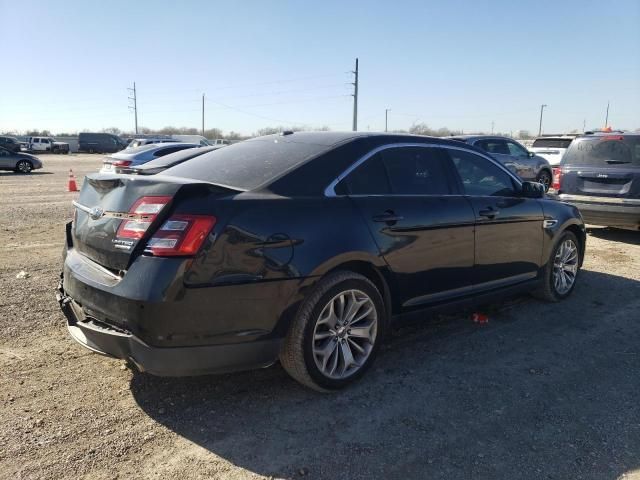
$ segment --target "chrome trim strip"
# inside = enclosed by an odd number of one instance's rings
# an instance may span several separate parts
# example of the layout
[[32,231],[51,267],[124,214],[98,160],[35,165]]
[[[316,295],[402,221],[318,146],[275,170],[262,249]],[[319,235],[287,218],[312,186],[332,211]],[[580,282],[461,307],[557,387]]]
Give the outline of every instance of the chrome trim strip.
[[[395,143],[382,145],[370,151],[355,162],[344,171],[325,188],[324,193],[325,197],[336,197],[344,195],[337,195],[335,191],[335,186],[354,170],[374,155],[382,151],[393,148],[413,147],[424,148],[438,148],[458,150],[474,154],[488,160],[508,174],[520,187],[523,181],[515,175],[501,163],[488,156],[474,150],[454,145],[435,143],[422,143],[404,142],[402,143]],[[383,195],[387,197],[392,195]]]
[[583,195],[562,194],[558,195],[559,200],[568,201],[575,201],[589,203],[597,203],[595,202],[604,203],[614,204],[629,205],[640,205],[640,199],[630,199],[614,197],[606,197]]
[[[154,214],[135,214],[124,212],[104,211],[100,217],[105,217],[121,219],[134,220],[144,220],[148,219],[153,218]],[[73,206],[78,209],[90,215],[92,212],[92,208],[87,207],[75,201],[72,201]]]

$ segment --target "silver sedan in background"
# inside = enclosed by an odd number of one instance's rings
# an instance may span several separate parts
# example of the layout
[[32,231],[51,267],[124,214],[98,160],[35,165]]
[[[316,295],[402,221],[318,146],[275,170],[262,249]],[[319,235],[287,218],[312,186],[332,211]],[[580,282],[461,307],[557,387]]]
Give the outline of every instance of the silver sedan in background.
[[161,143],[157,144],[150,144],[138,147],[128,149],[114,153],[104,158],[103,162],[103,166],[100,171],[102,173],[131,173],[134,168],[161,157],[187,149],[196,148],[200,146],[198,144],[188,143]]

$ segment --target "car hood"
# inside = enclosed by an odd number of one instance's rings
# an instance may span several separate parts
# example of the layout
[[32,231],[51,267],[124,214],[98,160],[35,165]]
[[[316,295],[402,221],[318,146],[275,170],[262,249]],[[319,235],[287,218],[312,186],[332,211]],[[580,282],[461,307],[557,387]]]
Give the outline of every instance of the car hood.
[[40,161],[39,158],[34,155],[20,152],[15,154],[20,158],[23,158],[33,160]]

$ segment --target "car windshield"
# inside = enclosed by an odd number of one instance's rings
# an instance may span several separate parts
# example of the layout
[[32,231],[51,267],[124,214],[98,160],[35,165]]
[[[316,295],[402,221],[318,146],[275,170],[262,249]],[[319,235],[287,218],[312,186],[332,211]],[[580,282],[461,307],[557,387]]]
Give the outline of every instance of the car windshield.
[[324,144],[319,144],[308,142],[298,142],[294,140],[272,135],[249,140],[225,147],[197,157],[187,162],[180,164],[165,171],[166,175],[178,176],[195,179],[245,190],[249,190],[266,183],[305,161],[326,151],[331,146]]
[[565,154],[562,163],[566,165],[584,165],[604,167],[640,167],[640,136],[607,135],[609,136],[603,136],[585,137],[574,140],[570,147]]
[[533,141],[532,147],[537,148],[568,148],[573,139],[565,139],[541,138],[540,138]]

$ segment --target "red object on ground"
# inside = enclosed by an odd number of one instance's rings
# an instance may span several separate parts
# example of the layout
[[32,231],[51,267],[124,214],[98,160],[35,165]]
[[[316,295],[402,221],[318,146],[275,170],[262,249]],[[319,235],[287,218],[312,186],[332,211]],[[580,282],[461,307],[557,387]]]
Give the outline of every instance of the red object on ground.
[[482,324],[486,324],[489,320],[487,315],[485,314],[476,312],[472,314],[472,319],[474,323]]
[[73,174],[72,169],[70,169],[69,174],[68,184],[67,191],[70,192],[75,192],[79,191],[77,185],[75,178]]

